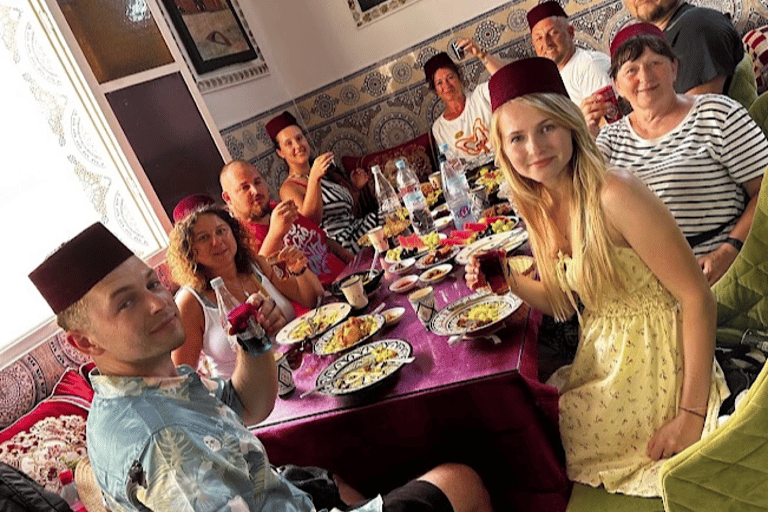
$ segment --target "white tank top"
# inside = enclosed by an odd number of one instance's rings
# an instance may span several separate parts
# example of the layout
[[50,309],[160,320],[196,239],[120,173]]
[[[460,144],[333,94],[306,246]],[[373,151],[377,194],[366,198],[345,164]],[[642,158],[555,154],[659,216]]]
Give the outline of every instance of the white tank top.
[[[203,347],[198,367],[204,373],[213,377],[230,378],[233,372],[236,364],[236,353],[233,347],[237,342],[234,337],[226,334],[220,320],[219,313],[217,305],[188,286],[185,286],[181,289],[190,292],[200,304],[203,310],[204,318]],[[252,270],[261,284],[282,312],[287,323],[295,318],[295,313],[292,303],[283,296],[254,264]]]

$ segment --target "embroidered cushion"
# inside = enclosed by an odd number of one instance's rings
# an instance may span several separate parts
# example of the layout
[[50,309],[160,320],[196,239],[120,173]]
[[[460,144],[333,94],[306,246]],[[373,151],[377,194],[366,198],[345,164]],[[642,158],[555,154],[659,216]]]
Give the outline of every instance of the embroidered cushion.
[[434,157],[434,153],[431,143],[431,137],[429,133],[425,133],[400,145],[360,157],[348,156],[342,157],[342,163],[348,173],[359,167],[368,171],[374,165],[379,165],[386,178],[394,185],[396,169],[394,163],[397,158],[403,157],[414,171],[421,183],[427,182],[429,175],[438,170]]
[[[56,492],[61,489],[57,473],[86,454],[86,441],[85,432],[87,415],[93,396],[93,390],[87,380],[77,370],[67,369],[58,381],[51,395],[14,423],[0,432],[0,461],[20,470],[47,489]],[[91,362],[81,368],[84,373],[94,366]]]
[[768,88],[768,26],[764,26],[749,31],[743,36],[743,40],[745,51],[750,57],[753,63],[754,74],[756,78],[757,90],[758,94],[765,92]]

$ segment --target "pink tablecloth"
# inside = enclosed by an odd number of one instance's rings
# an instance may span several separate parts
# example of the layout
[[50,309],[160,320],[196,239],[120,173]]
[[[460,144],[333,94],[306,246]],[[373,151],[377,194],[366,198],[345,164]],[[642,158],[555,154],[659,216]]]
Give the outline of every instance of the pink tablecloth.
[[[252,429],[264,444],[273,464],[319,465],[339,474],[366,495],[384,492],[415,477],[439,463],[452,461],[468,463],[481,474],[498,510],[565,510],[570,488],[565,472],[557,422],[557,391],[539,383],[536,377],[536,340],[541,314],[524,306],[511,317],[506,328],[498,333],[503,343],[494,346],[489,340],[470,340],[448,347],[447,338],[428,333],[417,319],[405,296],[390,293],[387,280],[371,298],[370,310],[385,300],[387,307],[404,306],[407,313],[396,327],[377,336],[410,341],[417,360],[403,368],[393,381],[366,396],[342,399],[315,394],[300,400],[299,395],[314,386],[317,375],[332,359],[306,354],[302,367],[294,372],[297,391],[285,400],[279,399],[268,420]],[[434,288],[439,307],[470,293],[463,282],[463,271],[459,268]],[[365,258],[356,266],[365,266]]]

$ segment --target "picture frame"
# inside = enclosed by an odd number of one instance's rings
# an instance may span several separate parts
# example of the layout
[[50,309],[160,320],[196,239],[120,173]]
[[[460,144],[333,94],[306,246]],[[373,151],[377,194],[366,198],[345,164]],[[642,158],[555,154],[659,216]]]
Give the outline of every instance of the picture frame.
[[204,74],[220,68],[257,59],[258,54],[230,0],[162,0],[172,22],[189,58],[198,74]]
[[347,0],[348,7],[352,15],[353,20],[357,28],[359,29],[392,13],[401,8],[411,4],[418,0]]

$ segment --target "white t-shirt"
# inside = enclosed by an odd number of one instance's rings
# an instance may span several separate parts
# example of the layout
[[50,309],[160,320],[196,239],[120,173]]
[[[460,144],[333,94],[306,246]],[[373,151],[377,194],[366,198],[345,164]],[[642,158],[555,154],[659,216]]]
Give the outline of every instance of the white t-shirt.
[[598,90],[612,83],[609,73],[610,65],[610,59],[608,55],[598,52],[584,50],[576,47],[575,53],[560,72],[562,78],[567,91],[572,101],[578,105],[586,98]]
[[748,200],[743,184],[762,175],[768,165],[768,142],[761,130],[739,103],[723,95],[707,94],[694,96],[694,105],[683,120],[666,134],[654,139],[644,139],[637,134],[626,117],[602,128],[597,138],[597,146],[611,165],[634,172],[668,207],[686,237],[692,237],[708,231],[721,229],[717,236],[694,247],[696,256],[711,252],[723,242],[743,212]]
[[443,113],[434,123],[432,130],[438,146],[442,143],[446,143],[454,149],[460,157],[469,160],[488,154],[493,154],[490,138],[490,128],[492,115],[488,82],[480,83],[472,92],[468,92],[464,109],[460,116],[452,120],[446,120]]

